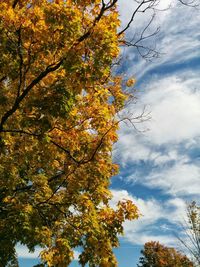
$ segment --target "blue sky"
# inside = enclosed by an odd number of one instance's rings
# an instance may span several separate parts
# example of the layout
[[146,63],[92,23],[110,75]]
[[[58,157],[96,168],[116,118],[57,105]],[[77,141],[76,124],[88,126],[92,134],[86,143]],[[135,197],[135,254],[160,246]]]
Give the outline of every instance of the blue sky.
[[[119,199],[130,198],[138,207],[142,215],[138,221],[124,223],[125,234],[121,241],[121,247],[115,251],[119,262],[119,267],[136,267],[140,250],[145,242],[155,240],[170,246],[178,246],[173,232],[182,232],[179,226],[185,215],[186,203],[192,200],[199,202],[200,192],[200,81],[200,10],[183,6],[177,1],[161,0],[159,8],[166,8],[171,2],[173,7],[166,11],[158,12],[152,25],[152,31],[158,26],[162,27],[156,38],[157,50],[161,53],[159,58],[149,62],[139,57],[135,49],[127,49],[123,50],[124,61],[122,70],[128,78],[133,76],[137,79],[136,88],[137,103],[129,103],[123,114],[132,114],[133,117],[139,115],[145,107],[146,116],[152,118],[142,123],[136,124],[137,130],[129,125],[122,124],[119,133],[119,140],[115,147],[113,154],[114,161],[120,164],[121,168],[120,174],[113,178],[111,188],[114,195],[110,205],[115,205]],[[39,249],[34,254],[30,254],[22,247],[18,247],[18,253],[21,267],[29,267],[38,261],[33,258],[38,255]],[[134,8],[134,1],[119,0],[119,6],[122,23],[126,23]],[[127,33],[127,38],[130,38],[145,25],[151,14],[147,12],[137,17],[135,23],[136,27],[131,27]],[[79,265],[74,261],[71,266],[75,267]],[[154,40],[148,40],[150,46]]]

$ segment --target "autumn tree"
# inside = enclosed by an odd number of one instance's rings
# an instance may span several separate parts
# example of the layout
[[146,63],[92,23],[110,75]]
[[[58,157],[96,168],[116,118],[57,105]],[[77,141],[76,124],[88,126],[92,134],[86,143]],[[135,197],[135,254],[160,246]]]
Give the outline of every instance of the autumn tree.
[[183,234],[182,236],[178,235],[176,235],[186,251],[190,254],[191,258],[193,258],[196,265],[196,266],[200,266],[200,206],[195,202],[191,202],[187,207],[187,217],[185,221],[186,222],[181,225],[181,227]]
[[184,255],[177,251],[173,248],[170,248],[160,244],[159,242],[154,242],[153,241],[145,243],[144,248],[141,252],[142,256],[140,257],[138,267],[194,267],[193,263]]
[[116,115],[122,108],[127,96],[122,90],[120,77],[112,75],[111,68],[119,54],[119,35],[117,31],[120,24],[116,7],[116,0],[104,2],[99,0],[57,0],[53,1],[43,0],[6,0],[0,2],[0,91],[0,250],[0,266],[16,265],[15,245],[19,242],[27,246],[32,252],[37,244],[42,247],[41,260],[45,266],[67,266],[73,258],[73,249],[79,246],[82,250],[79,261],[83,267],[87,262],[91,266],[117,266],[112,249],[118,245],[118,235],[123,232],[122,222],[126,219],[135,219],[139,216],[136,206],[130,201],[119,202],[116,211],[108,206],[111,195],[109,190],[110,178],[117,173],[118,167],[112,163],[111,151],[113,143],[117,141],[118,122]]
[[[128,96],[122,89],[124,81],[113,73],[112,67],[118,61],[119,45],[135,46],[139,51],[146,48],[138,42],[131,42],[124,37],[124,33],[132,24],[137,13],[143,14],[147,9],[154,9],[158,1],[154,0],[135,1],[137,6],[125,28],[119,30],[120,23],[116,0],[105,1],[97,0],[0,0],[0,167],[0,266],[17,266],[15,247],[18,242],[26,245],[32,252],[37,244],[42,247],[41,259],[45,266],[67,266],[73,258],[73,248],[82,247],[79,263],[83,266],[88,263],[92,266],[117,266],[112,249],[118,245],[118,235],[123,233],[122,223],[127,219],[136,219],[139,211],[131,201],[119,202],[117,209],[112,209],[109,205],[111,194],[109,190],[110,178],[117,173],[118,167],[112,161],[112,146],[117,140],[117,132],[119,121],[116,116],[123,107]],[[143,31],[139,41],[146,40],[145,31]],[[135,80],[131,80],[126,84],[131,86]]]

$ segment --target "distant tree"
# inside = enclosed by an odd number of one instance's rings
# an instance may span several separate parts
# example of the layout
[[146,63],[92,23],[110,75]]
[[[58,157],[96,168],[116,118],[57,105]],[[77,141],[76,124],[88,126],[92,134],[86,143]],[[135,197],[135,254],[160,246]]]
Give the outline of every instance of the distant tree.
[[170,248],[160,244],[159,242],[155,242],[151,241],[152,242],[147,242],[144,246],[144,248],[141,252],[142,256],[140,257],[138,267],[194,267],[194,264],[184,255],[179,252],[173,248]]
[[187,219],[182,227],[184,233],[183,237],[178,236],[179,241],[180,241],[185,248],[194,260],[196,266],[200,266],[200,206],[197,205],[196,202],[193,202],[187,206]]

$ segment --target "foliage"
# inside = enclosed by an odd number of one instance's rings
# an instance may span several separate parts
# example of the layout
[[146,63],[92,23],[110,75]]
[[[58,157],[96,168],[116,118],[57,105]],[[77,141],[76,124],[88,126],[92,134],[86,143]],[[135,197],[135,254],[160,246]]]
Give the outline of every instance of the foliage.
[[177,251],[173,248],[170,248],[160,244],[159,242],[154,242],[153,241],[145,243],[144,248],[141,252],[142,256],[140,257],[138,267],[192,267],[194,266],[192,262],[184,255],[183,255]]
[[117,141],[118,122],[116,114],[122,109],[127,96],[121,89],[121,78],[111,74],[111,69],[119,54],[119,36],[116,31],[120,23],[115,1],[110,1],[106,4],[99,0],[50,0],[2,0],[0,4],[0,91],[0,255],[0,265],[5,266],[9,262],[16,267],[15,246],[18,242],[27,245],[32,252],[37,244],[43,248],[41,258],[45,266],[67,266],[73,258],[73,248],[82,247],[82,252],[79,259],[81,265],[109,267],[118,265],[111,249],[118,246],[118,235],[123,233],[122,223],[127,219],[131,220],[138,218],[138,211],[135,205],[129,201],[120,202],[116,210],[112,209],[109,205],[111,194],[109,190],[110,178],[117,173],[118,167],[112,161],[111,153],[113,144]]

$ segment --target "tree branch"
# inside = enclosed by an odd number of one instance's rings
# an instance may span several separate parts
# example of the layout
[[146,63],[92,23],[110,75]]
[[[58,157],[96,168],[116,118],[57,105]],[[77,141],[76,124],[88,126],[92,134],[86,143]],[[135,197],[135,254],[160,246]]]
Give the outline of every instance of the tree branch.
[[45,77],[51,72],[55,71],[56,70],[62,65],[63,61],[63,59],[56,64],[52,66],[53,65],[49,65],[45,70],[46,71],[41,72],[39,76],[32,81],[23,92],[16,100],[12,108],[5,113],[2,118],[0,124],[0,132],[4,131],[3,130],[3,127],[8,118],[19,108],[20,104],[23,100],[28,94],[35,85],[36,85]]
[[113,7],[117,2],[119,0],[114,0],[109,4],[106,5],[104,1],[102,0],[102,6],[98,16],[95,18],[93,22],[91,27],[87,30],[87,32],[80,37],[77,41],[77,43],[79,43],[86,39],[90,36],[92,30],[95,26],[100,20],[104,14],[105,12],[106,11]]
[[150,3],[152,5],[148,5],[144,10],[140,11],[144,13],[147,9],[148,9],[153,6],[154,3],[155,5],[156,0],[144,0],[140,3],[139,4],[132,14],[132,15],[129,21],[125,27],[118,33],[118,36],[122,35],[124,32],[128,30],[133,22],[136,15],[139,11],[141,7],[145,5],[146,4]]
[[14,0],[13,5],[12,4],[13,10],[15,8],[19,1],[20,0]]

